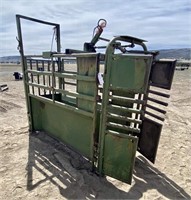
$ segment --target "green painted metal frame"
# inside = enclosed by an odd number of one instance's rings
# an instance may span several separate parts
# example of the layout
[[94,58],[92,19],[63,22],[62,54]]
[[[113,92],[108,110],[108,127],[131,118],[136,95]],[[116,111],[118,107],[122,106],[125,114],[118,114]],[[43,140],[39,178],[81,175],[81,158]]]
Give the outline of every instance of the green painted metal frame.
[[31,115],[32,111],[31,108],[31,104],[29,96],[28,97],[29,92],[29,88],[26,83],[30,81],[29,80],[28,76],[25,75],[25,73],[27,69],[27,63],[24,51],[23,41],[21,25],[21,20],[26,20],[31,21],[42,24],[47,25],[53,26],[56,28],[57,46],[57,52],[61,52],[61,48],[60,31],[60,25],[55,23],[48,22],[46,21],[40,20],[33,18],[17,14],[16,17],[16,21],[18,37],[17,39],[18,41],[18,47],[21,57],[22,70],[24,77],[23,76],[25,94],[26,98],[27,110],[28,119],[29,123],[29,130],[32,131],[32,119]]
[[[54,137],[65,143],[81,154],[90,159],[91,162],[94,163],[93,151],[94,149],[94,138],[96,133],[95,128],[96,130],[97,96],[97,74],[99,59],[99,54],[79,54],[75,55],[77,59],[78,65],[77,74],[67,74],[60,72],[56,72],[54,68],[52,72],[41,71],[33,70],[26,70],[25,75],[29,73],[35,74],[39,76],[47,75],[53,78],[59,77],[62,78],[68,78],[72,79],[77,80],[77,92],[70,92],[64,89],[57,89],[54,85],[54,81],[52,82],[53,86],[47,86],[36,83],[25,83],[29,86],[50,90],[52,95],[48,95],[39,96],[41,95],[28,94],[32,109],[31,111],[32,127],[32,131],[40,130],[45,131]],[[63,102],[65,95],[72,96],[76,98],[76,105],[70,105]],[[61,59],[65,57],[67,55],[62,55]]]
[[[97,170],[102,175],[108,175],[130,184],[132,179],[135,157],[137,149],[150,160],[154,162],[162,125],[157,126],[155,121],[149,120],[144,116],[150,113],[145,109],[150,108],[162,113],[166,113],[161,109],[157,108],[147,103],[148,100],[156,102],[160,104],[166,105],[166,103],[148,97],[148,93],[152,93],[168,97],[167,95],[157,91],[150,90],[150,76],[152,65],[153,54],[147,50],[144,40],[128,36],[117,36],[110,40],[105,55],[97,53],[86,53],[82,52],[70,55],[61,53],[60,36],[60,25],[20,15],[16,15],[18,34],[19,50],[21,55],[24,78],[24,84],[30,131],[44,131],[63,142],[89,159],[92,164],[93,169]],[[26,56],[24,54],[21,26],[21,19],[28,20],[56,27],[57,41],[57,53],[45,52],[41,55],[32,56],[34,60],[32,60],[30,55]],[[142,47],[143,51],[134,52],[129,54],[116,54],[115,50],[120,48],[121,42],[124,42],[138,45]],[[100,63],[105,57],[104,74],[104,84],[102,94],[102,101],[98,102],[98,84],[97,75],[100,71]],[[77,68],[75,72],[65,70],[64,60],[74,58],[74,56],[77,62]],[[154,141],[156,145],[144,148],[146,137],[152,138],[152,131],[154,126],[158,138]],[[67,83],[76,87],[76,91],[70,91],[66,89]],[[149,127],[149,135],[146,133],[148,120],[150,122]],[[41,63],[40,58],[49,60],[46,67],[43,59]],[[160,120],[163,119],[151,113],[149,115]],[[71,79],[76,81],[76,83],[71,83],[64,80]],[[171,85],[173,74],[169,79],[169,84]],[[45,77],[49,77],[46,85]],[[40,64],[43,71],[39,71]],[[32,67],[35,60],[35,69]],[[58,88],[56,85],[56,80],[58,80]],[[34,82],[36,76],[37,82]],[[40,93],[43,89],[43,94]]]
[[[150,72],[152,61],[152,55],[143,55],[114,54],[116,41],[133,42],[127,37],[123,36],[119,36],[114,38],[110,41],[106,50],[106,55],[104,79],[103,97],[102,104],[99,137],[99,160],[98,165],[99,173],[102,174],[109,175],[130,184],[132,179],[133,169],[137,147],[138,137],[132,135],[132,132],[140,133],[138,129],[132,128],[125,123],[123,123],[124,118],[130,117],[132,112],[133,113],[141,114],[141,110],[133,109],[133,103],[144,103],[139,100],[133,100],[136,93],[146,93],[148,85]],[[109,122],[108,114],[110,118],[112,111],[116,109],[115,123]],[[144,45],[142,40],[136,40],[137,44],[143,47],[143,51],[147,51],[146,46]],[[119,104],[119,107],[112,106],[111,103]],[[119,97],[117,97],[110,95],[111,92]],[[124,116],[124,112],[128,113]],[[124,97],[126,98],[120,98],[120,96]]]
[[[18,31],[19,48],[22,60],[24,79],[24,83],[28,117],[29,121],[29,131],[43,130],[48,132],[52,136],[57,138],[90,159],[93,163],[94,138],[96,123],[96,114],[97,106],[96,108],[97,92],[97,75],[99,54],[77,54],[72,56],[76,56],[78,64],[77,74],[67,74],[63,72],[62,61],[63,57],[67,57],[69,56],[59,55],[61,49],[60,40],[60,28],[59,24],[51,23],[20,15],[16,15],[16,19]],[[21,24],[21,20],[27,20],[47,25],[53,26],[56,28],[57,46],[57,53],[55,56],[51,52],[38,56],[34,56],[38,59],[44,56],[51,60],[52,70],[46,71],[40,71],[32,69],[27,65],[27,60],[32,56],[25,56],[22,37]],[[62,81],[65,78],[74,79],[78,81],[76,93],[65,90]],[[72,96],[76,98],[77,103],[76,107],[67,104],[62,102],[62,97],[65,95]],[[39,84],[39,78],[42,76],[49,76],[49,82],[50,80],[52,85]],[[29,73],[32,77],[37,75],[38,83],[31,82],[29,79]],[[51,95],[40,95],[40,89],[48,90]],[[59,88],[55,88],[55,81],[56,77],[59,78]],[[55,69],[55,65],[54,61],[55,57],[59,66],[57,72]],[[34,94],[34,88],[38,88],[39,94],[37,95]],[[32,86],[33,94],[29,91]],[[40,64],[37,59],[35,63]],[[90,107],[87,109],[87,104]]]

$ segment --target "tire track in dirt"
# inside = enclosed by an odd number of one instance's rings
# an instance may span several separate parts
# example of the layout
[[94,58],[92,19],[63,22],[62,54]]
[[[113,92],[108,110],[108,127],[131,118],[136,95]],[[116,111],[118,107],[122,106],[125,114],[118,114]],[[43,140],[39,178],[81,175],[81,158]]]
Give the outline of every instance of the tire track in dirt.
[[8,111],[9,110],[18,108],[22,108],[23,107],[19,105],[9,101],[1,100],[0,101],[0,112],[4,112],[4,113]]

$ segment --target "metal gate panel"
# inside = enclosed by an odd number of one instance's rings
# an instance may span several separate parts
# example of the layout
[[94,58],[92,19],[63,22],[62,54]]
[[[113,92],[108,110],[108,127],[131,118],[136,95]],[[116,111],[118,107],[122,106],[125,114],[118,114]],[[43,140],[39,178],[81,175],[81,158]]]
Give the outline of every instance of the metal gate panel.
[[140,134],[140,129],[136,125],[142,122],[135,116],[143,114],[140,108],[134,107],[134,104],[144,104],[142,100],[135,98],[135,94],[139,94],[146,93],[147,89],[152,59],[152,55],[135,55],[137,54],[116,55],[112,55],[106,59],[106,73],[104,77],[104,90],[102,104],[102,111],[100,123],[100,149],[99,162],[98,164],[100,173],[110,176],[123,181],[127,183],[131,183],[135,156],[137,148],[138,139],[137,134]]
[[151,81],[150,85],[170,90],[174,73],[175,68],[176,64],[176,60],[163,60],[159,61],[156,61],[152,67],[151,71],[150,80]]
[[124,134],[108,132],[105,137],[104,159],[103,166],[103,173],[112,177],[116,178],[129,184],[131,184],[133,169],[137,147],[137,144],[138,138],[129,136]]
[[[54,137],[65,143],[92,161],[94,160],[93,152],[94,150],[94,139],[96,132],[97,102],[97,85],[98,61],[99,54],[78,54],[72,56],[77,58],[77,66],[75,66],[69,71],[64,69],[60,72],[58,69],[60,62],[43,65],[44,60],[42,61],[38,58],[36,58],[30,62],[26,62],[27,66],[26,75],[33,77],[34,78],[29,80],[26,84],[30,87],[27,95],[29,99],[31,111],[30,115],[31,115],[30,119],[32,127],[31,131],[45,131]],[[40,66],[45,66],[43,71],[34,70],[37,68],[37,64]],[[63,54],[61,62],[67,61],[68,57]],[[60,77],[62,80],[62,87],[58,84]],[[74,67],[78,68],[76,73],[74,68]],[[73,88],[69,85],[75,86]],[[73,83],[77,81],[77,84]],[[71,101],[73,99],[73,104]]]
[[[94,97],[97,95],[97,84],[95,84],[96,79],[97,80],[98,67],[97,65],[98,61],[98,57],[99,56],[95,55],[91,57],[86,57],[78,56],[77,59],[77,74],[80,75],[87,77],[91,77],[95,80],[93,81],[87,81],[89,82],[82,80],[77,80],[77,92],[84,95],[88,95]],[[79,99],[78,97],[77,101],[77,105],[79,109],[80,108],[84,110],[92,112],[95,110],[96,102],[97,101],[90,101],[83,99]]]
[[138,55],[140,56],[133,55],[129,55],[125,54],[127,55],[115,55],[114,54],[111,68],[110,79],[110,86],[115,88],[118,89],[122,89],[134,92],[138,92],[143,93],[146,91],[149,77],[148,76],[149,71],[150,73],[151,59],[152,55]]
[[144,118],[142,123],[141,134],[139,140],[138,147],[138,151],[142,154],[149,160],[154,163],[157,151],[159,141],[161,133],[162,127],[162,125],[150,119],[146,118]]
[[90,116],[86,116],[83,114],[63,107],[62,104],[52,103],[50,99],[50,101],[43,99],[38,99],[32,96],[30,98],[32,109],[32,114],[33,130],[44,131],[50,134],[51,136],[56,138],[68,145],[86,157],[93,159],[92,156],[92,140],[94,129],[93,118]]
[[[160,61],[155,61],[151,68],[150,81],[148,87],[147,94],[144,95],[144,99],[146,103],[145,103],[143,107],[144,115],[142,118],[141,132],[139,137],[138,150],[144,156],[149,160],[154,163],[155,162],[158,145],[163,125],[160,123],[162,122],[165,120],[164,115],[166,113],[165,109],[168,105],[165,99],[170,97],[166,90],[170,90],[172,83],[175,68],[176,60],[162,60]],[[160,88],[160,90],[157,89]]]

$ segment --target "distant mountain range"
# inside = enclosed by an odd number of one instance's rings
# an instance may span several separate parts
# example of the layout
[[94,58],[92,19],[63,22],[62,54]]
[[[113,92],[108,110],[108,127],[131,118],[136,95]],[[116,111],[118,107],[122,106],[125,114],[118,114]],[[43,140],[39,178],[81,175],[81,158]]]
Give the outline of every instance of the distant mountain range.
[[0,63],[20,63],[21,61],[21,60],[20,56],[3,56],[5,57],[0,57]]
[[[191,58],[191,48],[183,48],[181,49],[167,49],[159,50],[160,52],[158,56],[156,57],[159,59],[163,58],[176,59],[183,59],[190,60]],[[21,59],[20,60],[20,56],[6,56],[4,57],[0,57],[0,63],[20,63]]]
[[182,49],[169,49],[159,50],[160,52],[158,56],[156,57],[159,59],[164,58],[181,59],[185,60],[190,60],[191,58],[191,48],[184,48]]

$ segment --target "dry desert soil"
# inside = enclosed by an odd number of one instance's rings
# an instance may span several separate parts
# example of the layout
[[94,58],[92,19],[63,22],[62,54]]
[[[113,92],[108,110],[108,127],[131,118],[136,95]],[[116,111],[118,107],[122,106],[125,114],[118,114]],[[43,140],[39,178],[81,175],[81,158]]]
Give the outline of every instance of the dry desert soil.
[[146,199],[150,200],[171,199],[191,199],[191,189],[191,91],[191,69],[180,71],[176,71],[175,74],[165,121],[161,137],[156,161],[154,165],[137,153],[132,184],[133,185],[129,185],[109,177],[100,177],[91,172],[89,164],[78,155],[65,146],[51,138],[45,133],[37,133],[29,134],[23,83],[22,81],[15,81],[13,75],[13,71],[21,71],[21,66],[0,66],[0,84],[8,84],[9,90],[0,93],[0,199],[7,200],[16,200],[21,199],[30,200],[43,199],[47,200],[58,199]]

